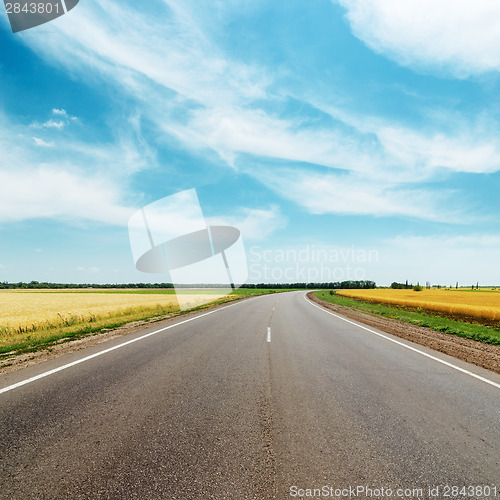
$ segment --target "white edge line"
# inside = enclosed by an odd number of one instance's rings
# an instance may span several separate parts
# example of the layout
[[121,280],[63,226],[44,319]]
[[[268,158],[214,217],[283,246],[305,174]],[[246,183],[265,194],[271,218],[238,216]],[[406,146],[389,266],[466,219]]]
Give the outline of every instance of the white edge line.
[[106,349],[59,367],[35,376],[4,388],[0,389],[0,394],[10,391],[17,388],[61,371],[87,361],[138,341],[167,330],[198,319],[203,317],[236,305],[242,302],[238,301],[235,303],[223,306],[202,314],[151,332],[136,338],[110,348]]
[[458,366],[436,357],[420,350],[412,346],[406,344],[369,328],[347,319],[326,309],[326,308],[319,306],[312,301],[304,294],[303,296],[306,301],[307,302],[317,308],[344,321],[367,331],[415,352],[442,364],[475,378],[500,389],[500,384],[483,377]]
[[271,341],[271,327],[268,327],[267,330],[267,342],[270,343]]

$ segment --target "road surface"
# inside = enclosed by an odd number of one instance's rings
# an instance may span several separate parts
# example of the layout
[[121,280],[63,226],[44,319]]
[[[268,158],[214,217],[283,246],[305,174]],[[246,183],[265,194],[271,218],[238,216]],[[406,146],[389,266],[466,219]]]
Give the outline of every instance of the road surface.
[[302,291],[254,298],[203,313],[155,324],[148,329],[0,377],[0,499],[241,499],[308,498],[313,494],[341,494],[343,498],[419,498],[444,498],[447,486],[490,486],[465,498],[500,498],[500,376],[420,347],[404,341],[346,321],[309,302]]

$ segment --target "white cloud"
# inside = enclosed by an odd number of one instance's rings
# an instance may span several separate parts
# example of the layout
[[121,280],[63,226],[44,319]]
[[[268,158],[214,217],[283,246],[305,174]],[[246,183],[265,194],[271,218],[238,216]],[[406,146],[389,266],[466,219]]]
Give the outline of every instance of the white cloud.
[[59,130],[62,129],[66,126],[66,122],[62,121],[63,120],[56,121],[52,119],[50,119],[42,124],[35,122],[31,125],[31,127],[36,129],[47,128],[54,128]]
[[171,126],[171,130],[182,140],[193,145],[203,144],[214,150],[231,165],[235,165],[240,153],[277,159],[319,165],[364,175],[366,181],[377,178],[378,182],[386,180],[388,184],[423,181],[431,179],[439,170],[446,169],[452,172],[490,173],[500,171],[500,148],[496,139],[498,134],[497,127],[492,123],[465,124],[463,118],[454,117],[456,130],[450,133],[418,131],[378,119],[365,118],[361,124],[355,124],[355,119],[347,117],[351,132],[333,128],[300,129],[292,120],[274,118],[262,111],[236,108],[205,108],[193,112],[186,125]]
[[244,240],[251,240],[258,241],[267,239],[273,233],[277,230],[286,227],[288,221],[287,217],[281,214],[279,207],[272,205],[269,209],[242,208],[237,210],[235,215],[216,217],[211,217],[207,218],[207,223],[213,225],[230,225],[239,229]]
[[61,129],[65,127],[66,123],[62,121],[49,120],[43,124],[42,127],[48,128],[52,128]]
[[463,77],[492,70],[497,72],[500,68],[500,3],[496,0],[362,0],[335,0],[347,9],[346,17],[354,34],[373,50],[390,58],[405,66],[429,69],[445,70],[458,77]]
[[[54,34],[42,44],[34,36],[24,39],[37,52],[86,78],[103,78],[114,83],[120,90],[134,96],[146,116],[163,132],[174,137],[192,149],[212,148],[232,167],[242,169],[275,191],[316,213],[346,213],[410,216],[434,220],[455,220],[458,216],[442,202],[448,198],[414,186],[416,182],[432,180],[438,171],[445,169],[451,172],[497,172],[500,168],[500,151],[497,145],[497,126],[488,128],[460,126],[450,132],[412,130],[393,123],[367,117],[356,119],[347,112],[335,118],[339,125],[304,125],[301,118],[265,111],[267,102],[275,105],[281,99],[270,93],[274,79],[272,71],[230,59],[213,41],[197,20],[191,3],[170,0],[161,16],[151,17],[111,0],[104,0],[103,9],[96,10],[90,2],[82,7],[77,17],[70,16],[62,22],[53,21]],[[363,0],[359,2],[342,1],[352,25],[364,27],[366,13],[377,14],[375,25],[392,26],[392,16],[403,19],[417,9],[415,2],[379,1]],[[301,168],[294,177],[284,180],[265,166],[269,159],[302,163]],[[442,9],[434,6],[426,10],[434,27]],[[129,166],[144,159],[135,147],[130,153]],[[341,178],[337,173],[319,175],[318,166],[346,172]],[[255,158],[252,169],[244,167],[241,158],[247,156]],[[309,191],[304,197],[299,182],[304,182]]]
[[35,170],[0,170],[0,221],[6,222],[45,217],[70,220],[77,219],[86,219],[113,224],[125,225],[132,210],[120,204],[120,191],[105,178],[91,177],[84,173],[73,173],[49,167],[41,167]]
[[445,212],[441,207],[450,199],[451,191],[434,192],[422,189],[405,187],[397,183],[392,184],[386,180],[379,180],[351,174],[341,175],[333,173],[322,173],[311,171],[305,168],[296,167],[292,170],[275,168],[258,174],[258,178],[270,188],[278,191],[280,195],[293,201],[306,208],[313,214],[325,214],[332,213],[350,215],[399,216],[420,218],[435,221],[451,222],[466,221],[462,213],[448,206]]
[[0,221],[5,222],[44,217],[57,218],[67,220],[84,219],[113,224],[126,225],[133,208],[129,208],[122,202],[126,186],[124,176],[115,176],[119,167],[122,173],[129,173],[127,166],[127,147],[123,152],[120,144],[89,146],[68,139],[63,146],[48,148],[49,143],[37,138],[28,137],[25,133],[29,127],[11,123],[0,112],[0,149],[2,153],[0,160]]
[[[412,183],[431,180],[436,174],[444,169],[450,172],[491,173],[500,171],[500,147],[497,140],[500,131],[497,123],[489,118],[486,113],[467,118],[459,113],[453,113],[440,110],[423,108],[421,112],[426,118],[426,127],[421,129],[411,128],[380,117],[361,115],[347,112],[320,101],[316,98],[311,104],[323,112],[328,114],[335,120],[343,122],[351,128],[352,155],[356,154],[356,146],[361,140],[365,152],[364,161],[372,166],[371,170],[365,169],[365,172],[374,173],[377,179],[386,178],[398,183]],[[350,165],[351,161],[346,161],[345,165]]]
[[353,171],[368,171],[373,168],[374,160],[373,150],[364,145],[362,138],[346,137],[346,134],[334,129],[301,129],[291,120],[275,118],[261,110],[251,110],[226,107],[222,108],[207,108],[194,111],[187,125],[176,127],[177,135],[187,142],[202,143],[218,152],[228,163],[233,164],[237,155],[243,153],[259,156],[305,162]]
[[491,131],[487,131],[476,133],[475,131],[459,132],[453,136],[438,133],[432,134],[420,133],[410,129],[390,127],[381,127],[377,132],[378,138],[383,147],[386,154],[393,164],[412,169],[414,165],[419,165],[421,172],[430,177],[437,168],[445,168],[455,172],[490,173],[500,171],[500,150],[496,141],[492,140]]
[[[182,2],[169,1],[161,16],[148,16],[139,9],[133,9],[121,3],[108,0],[100,2],[101,7],[93,10],[92,5],[82,6],[77,17],[69,17],[62,23],[54,21],[52,27],[60,32],[43,44],[26,37],[26,43],[34,44],[34,48],[52,60],[56,59],[79,72],[87,73],[89,67],[114,80],[118,85],[143,97],[149,97],[149,89],[144,87],[139,77],[146,77],[149,81],[174,91],[179,97],[208,105],[236,102],[241,97],[249,99],[264,97],[263,87],[267,84],[266,78],[257,67],[227,60],[217,47],[203,33]],[[67,42],[67,47],[60,46],[61,38]]]
[[36,122],[31,123],[30,127],[36,129],[51,129],[62,130],[72,122],[79,120],[77,117],[68,115],[65,109],[58,109],[54,108],[52,111],[52,115],[57,116],[58,119],[49,118],[48,120],[42,123]]
[[[412,217],[436,221],[463,222],[470,219],[465,206],[460,210],[453,208],[454,192],[445,188],[439,193],[427,187],[414,187],[419,183],[432,181],[447,173],[461,172],[476,173],[491,173],[500,171],[500,149],[497,143],[497,128],[494,123],[466,122],[463,117],[454,117],[453,131],[447,132],[413,130],[385,120],[369,117],[359,118],[343,113],[341,121],[349,127],[348,133],[340,128],[301,128],[295,121],[273,117],[263,111],[224,107],[220,108],[204,108],[193,111],[186,124],[169,125],[169,131],[194,148],[202,144],[216,151],[229,165],[242,169],[282,196],[292,200],[313,213],[330,213]],[[292,170],[269,168],[269,159],[299,163]],[[436,129],[449,127],[449,116],[435,118]],[[334,169],[329,173],[319,173],[318,165]],[[258,159],[247,160],[251,156]]]
[[43,139],[35,137],[32,138],[37,146],[46,147],[52,147],[53,145],[53,143],[49,143],[44,141]]

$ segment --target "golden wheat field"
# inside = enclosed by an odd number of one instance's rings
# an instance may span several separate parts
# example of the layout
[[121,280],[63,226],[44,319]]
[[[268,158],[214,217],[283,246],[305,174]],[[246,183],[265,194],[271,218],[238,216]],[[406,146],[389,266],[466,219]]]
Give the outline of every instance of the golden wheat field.
[[[102,320],[117,318],[126,318],[158,314],[166,314],[179,310],[178,299],[174,294],[156,293],[85,293],[74,291],[41,291],[1,290],[0,295],[0,341],[16,335],[61,327],[67,327],[89,323],[96,323]],[[196,307],[199,303],[206,302],[207,294],[188,293],[182,298],[184,308],[191,307]],[[213,301],[220,297],[214,293]]]
[[415,291],[411,289],[369,289],[365,290],[342,290],[336,291],[339,295],[382,303],[414,307],[419,307],[423,309],[454,315],[477,317],[495,321],[500,319],[500,292],[490,291],[473,291],[467,292],[462,290],[444,289],[425,289],[421,291]]
[[15,291],[1,291],[0,296],[0,332],[4,333],[25,332],[34,331],[48,327],[67,326],[77,323],[92,322],[101,319],[113,317],[123,314],[145,311],[152,308],[159,308],[173,311],[178,309],[177,301],[175,295],[165,294],[143,294],[87,293],[72,292],[58,293],[45,292],[39,293]]

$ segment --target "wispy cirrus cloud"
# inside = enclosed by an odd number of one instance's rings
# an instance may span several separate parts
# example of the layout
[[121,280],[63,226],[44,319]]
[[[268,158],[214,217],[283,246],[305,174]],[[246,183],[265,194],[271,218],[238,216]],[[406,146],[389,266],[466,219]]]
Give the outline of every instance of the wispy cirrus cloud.
[[[239,102],[241,98],[253,99],[263,97],[268,78],[258,67],[228,60],[223,52],[204,34],[182,2],[169,1],[157,6],[161,12],[155,17],[127,3],[105,0],[98,3],[90,2],[81,8],[78,16],[68,17],[67,22],[61,23],[56,20],[53,26],[59,33],[42,45],[27,36],[26,40],[39,52],[83,74],[90,68],[99,72],[139,98],[149,96],[149,84],[153,83],[176,94],[179,99],[192,101],[193,104],[213,105]],[[58,46],[62,39],[70,43],[66,48]],[[96,78],[96,74],[87,74],[87,78]]]
[[37,146],[46,147],[52,147],[53,145],[53,143],[51,143],[47,142],[40,138],[34,137],[32,138]]
[[377,132],[377,136],[387,156],[396,165],[405,165],[410,167],[418,165],[421,173],[427,174],[429,179],[436,170],[444,169],[454,172],[481,173],[492,173],[500,170],[500,148],[493,138],[490,130],[474,130],[462,131],[458,130],[453,135],[436,132],[419,132],[407,128],[390,126],[380,128]]
[[[117,144],[84,144],[74,137],[70,136],[58,144],[36,137],[30,137],[31,126],[18,123],[13,123],[4,115],[0,113],[0,149],[2,153],[0,160],[0,222],[10,222],[38,218],[50,218],[70,221],[83,219],[112,224],[125,225],[132,210],[126,200],[127,180],[117,175],[112,161],[126,171],[128,151]],[[129,147],[133,149],[137,146],[131,141]]]
[[220,108],[205,108],[192,111],[186,124],[178,124],[174,131],[186,142],[197,142],[218,152],[228,163],[233,164],[239,154],[248,154],[270,158],[303,162],[352,171],[369,171],[377,159],[373,156],[376,148],[360,134],[350,137],[342,131],[334,128],[303,128],[295,120],[285,117],[276,117],[262,110],[247,109],[239,107],[222,107]]
[[[130,4],[105,0],[99,4],[89,1],[79,9],[79,16],[68,16],[61,22],[53,22],[55,33],[42,44],[35,38],[26,37],[26,42],[39,54],[77,73],[87,80],[104,79],[134,100],[155,128],[176,139],[187,149],[212,149],[231,167],[243,170],[283,197],[293,200],[312,213],[347,213],[405,216],[434,220],[438,219],[455,220],[457,215],[448,202],[455,194],[448,190],[445,196],[438,196],[424,185],[415,187],[415,183],[432,181],[438,171],[485,173],[500,170],[500,152],[496,144],[497,126],[482,135],[472,126],[431,130],[413,129],[380,117],[353,118],[347,111],[333,123],[309,123],[301,113],[290,115],[286,110],[289,91],[275,80],[273,69],[241,61],[231,56],[214,42],[205,26],[199,23],[195,4],[172,0],[157,5],[159,15],[149,16]],[[374,2],[367,0],[357,4],[342,0],[356,33],[361,37],[366,11],[378,16],[380,25],[391,27],[394,19],[406,19],[417,7],[415,1],[398,8],[394,1]],[[284,180],[265,165],[271,160],[303,164],[292,178]],[[431,29],[437,30],[440,9],[432,14]],[[252,169],[245,168],[247,156],[253,157]],[[293,96],[311,106],[308,96]],[[309,188],[307,197],[301,193],[301,183]],[[62,110],[53,110],[54,117],[63,117]],[[320,173],[322,167],[334,169],[332,173]],[[213,22],[224,22],[213,13]]]
[[[131,134],[118,135],[116,142],[90,145],[74,136],[68,136],[57,145],[28,135],[32,126],[10,122],[6,116],[0,113],[0,148],[4,153],[0,158],[0,223],[46,218],[72,223],[83,220],[112,225],[127,226],[130,217],[138,208],[137,194],[130,196],[129,183],[135,173],[154,160],[147,146],[137,142]],[[287,224],[287,218],[282,215],[277,205],[266,208],[231,207],[231,214],[211,219],[211,223],[232,224],[241,230],[244,237],[253,240],[263,239]],[[167,214],[175,221],[182,220],[181,214]],[[130,120],[132,129],[139,127],[136,117]],[[48,157],[47,149],[52,151]]]
[[[277,190],[282,197],[291,200],[308,209],[311,214],[367,215],[378,217],[396,216],[417,218],[436,222],[463,223],[469,219],[458,206],[453,207],[453,190],[447,189],[438,191],[409,186],[402,187],[398,182],[391,183],[386,179],[379,180],[353,174],[342,174],[331,172],[319,172],[296,165],[292,168],[267,167],[266,171],[257,174],[261,181],[271,189]],[[442,210],[443,205],[447,205],[447,211]]]

